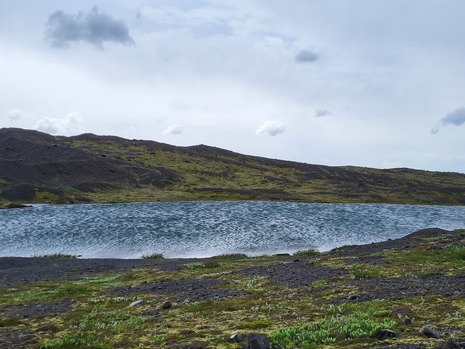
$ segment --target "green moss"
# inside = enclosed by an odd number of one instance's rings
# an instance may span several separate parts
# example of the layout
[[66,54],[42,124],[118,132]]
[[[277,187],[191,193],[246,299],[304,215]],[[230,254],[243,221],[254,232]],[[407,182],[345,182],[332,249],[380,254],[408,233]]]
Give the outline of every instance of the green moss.
[[37,191],[35,197],[35,201],[41,203],[57,203],[60,201],[60,197],[57,195],[56,194],[45,191]]

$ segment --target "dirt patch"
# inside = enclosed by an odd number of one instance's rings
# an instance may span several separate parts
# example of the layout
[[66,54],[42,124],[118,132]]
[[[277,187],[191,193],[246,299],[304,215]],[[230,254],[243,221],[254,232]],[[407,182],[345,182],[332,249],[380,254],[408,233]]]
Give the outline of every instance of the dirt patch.
[[[351,297],[350,302],[362,302],[377,299],[405,299],[423,296],[437,295],[445,297],[464,297],[463,286],[465,283],[465,275],[458,275],[450,276],[435,274],[422,277],[379,278],[352,281],[347,285],[355,285],[359,290],[360,294]],[[348,300],[348,298],[338,297],[331,302],[336,303],[342,303]]]
[[368,256],[358,256],[355,258],[345,259],[344,262],[348,264],[366,264],[374,266],[379,266],[384,264],[385,262],[382,256],[374,255],[370,255]]
[[0,287],[11,287],[38,281],[51,281],[76,280],[88,277],[96,277],[95,273],[124,271],[130,269],[152,267],[155,269],[163,271],[172,271],[176,270],[185,263],[190,263],[202,261],[204,259],[163,259],[159,260],[139,259],[62,259],[35,257],[33,258],[11,257],[2,257],[0,260]]
[[244,291],[218,288],[214,286],[220,286],[225,283],[216,279],[181,279],[179,280],[169,280],[158,282],[151,282],[143,283],[134,287],[127,287],[114,289],[111,292],[121,296],[137,293],[142,294],[159,294],[172,296],[179,302],[187,300],[192,301],[204,301],[214,299],[222,299],[234,297],[240,297],[246,295]]
[[251,277],[258,276],[264,276],[268,278],[270,283],[285,286],[292,288],[308,286],[313,282],[319,280],[335,278],[347,275],[348,271],[344,269],[337,269],[325,267],[316,267],[307,262],[296,259],[293,262],[274,265],[263,266],[248,268],[241,270],[240,274]]
[[32,331],[27,330],[11,329],[0,329],[0,349],[23,348],[28,348],[32,346],[35,341],[35,337]]
[[61,301],[49,302],[28,303],[21,305],[8,305],[0,308],[0,312],[4,319],[14,319],[35,318],[39,318],[43,317],[54,316],[58,314],[66,312],[69,308],[74,302],[72,299],[65,299]]

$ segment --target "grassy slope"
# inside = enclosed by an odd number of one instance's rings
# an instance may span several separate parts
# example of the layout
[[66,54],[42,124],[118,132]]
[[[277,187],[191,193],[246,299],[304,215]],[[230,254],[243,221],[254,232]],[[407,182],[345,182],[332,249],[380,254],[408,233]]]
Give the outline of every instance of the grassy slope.
[[465,174],[433,172],[407,169],[381,170],[351,166],[339,167],[306,164],[248,156],[208,146],[180,147],[154,142],[88,134],[74,137],[56,137],[35,131],[16,129],[0,129],[0,202],[85,202],[89,201],[106,202],[196,200],[288,200],[308,202],[355,202],[378,203],[447,204],[465,204]]
[[[269,335],[286,348],[431,348],[453,337],[463,340],[465,323],[465,301],[462,293],[440,294],[440,288],[410,296],[399,292],[390,297],[358,302],[350,302],[346,296],[361,293],[364,281],[400,280],[395,285],[401,289],[404,277],[420,281],[434,275],[463,275],[465,271],[465,230],[460,230],[446,237],[423,238],[408,248],[391,249],[364,253],[362,258],[377,260],[377,264],[365,263],[359,257],[338,255],[338,251],[322,254],[309,253],[290,258],[229,256],[213,258],[207,262],[187,264],[171,272],[147,268],[97,275],[77,281],[45,282],[1,290],[0,295],[0,313],[3,305],[22,304],[32,308],[36,302],[60,301],[72,298],[74,302],[67,312],[39,318],[3,318],[0,322],[0,331],[24,330],[35,337],[30,346],[53,349],[64,348],[232,348],[241,348],[242,344],[228,342],[229,336],[238,333],[258,332]],[[184,279],[221,280],[225,289],[241,290],[247,293],[244,297],[190,302],[175,302],[176,296],[147,293],[132,293],[122,296],[111,291],[118,287],[137,286],[147,282],[159,282]],[[292,264],[295,257],[315,268],[335,268],[347,271],[341,276],[322,279],[300,287],[288,287],[272,283],[264,276],[243,275],[240,271],[245,268],[277,264]],[[380,327],[389,327],[397,333],[398,338],[381,342],[373,338],[374,330]],[[418,334],[418,329],[426,323],[441,332],[442,340],[430,339]],[[164,311],[161,307],[166,300],[174,301],[172,309]],[[129,304],[137,300],[145,300],[142,305],[130,308]],[[413,324],[405,325],[402,320],[406,315],[413,319]],[[292,344],[293,333],[301,337]],[[377,291],[370,288],[369,293]]]
[[108,201],[193,200],[261,199],[282,200],[292,200],[308,202],[361,202],[372,203],[385,202],[390,203],[439,204],[463,204],[465,200],[465,175],[453,173],[444,173],[405,169],[380,170],[356,167],[334,167],[302,164],[241,155],[215,148],[204,146],[185,148],[151,149],[144,144],[135,142],[132,148],[114,141],[104,142],[100,141],[71,141],[71,145],[95,154],[103,153],[111,159],[116,159],[148,168],[158,166],[172,170],[180,175],[179,180],[171,182],[164,188],[157,188],[151,185],[144,185],[116,190],[95,192],[87,196],[96,201]]

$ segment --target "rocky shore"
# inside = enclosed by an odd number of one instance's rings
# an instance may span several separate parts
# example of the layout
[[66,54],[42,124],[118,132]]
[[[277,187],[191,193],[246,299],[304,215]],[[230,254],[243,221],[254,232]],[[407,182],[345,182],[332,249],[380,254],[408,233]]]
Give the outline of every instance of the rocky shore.
[[465,348],[465,230],[450,231],[426,229],[395,240],[358,246],[347,246],[324,253],[305,251],[292,255],[249,257],[242,255],[230,255],[201,259],[90,259],[42,257],[30,258],[0,257],[0,348],[124,348],[129,347],[152,348],[320,348]]

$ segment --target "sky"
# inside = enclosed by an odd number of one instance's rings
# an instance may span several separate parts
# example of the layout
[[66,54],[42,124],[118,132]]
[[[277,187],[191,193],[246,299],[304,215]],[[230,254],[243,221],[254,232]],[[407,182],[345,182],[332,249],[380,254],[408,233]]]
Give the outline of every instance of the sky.
[[305,0],[195,0],[118,0],[72,1],[0,0],[0,127],[18,127],[66,136],[88,133],[151,140],[182,146],[204,144],[251,155],[333,166],[350,165],[380,168],[404,167],[428,170],[465,172],[465,1],[459,0]]

